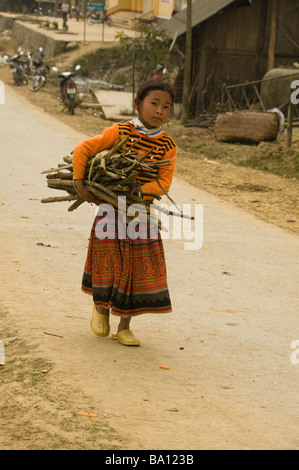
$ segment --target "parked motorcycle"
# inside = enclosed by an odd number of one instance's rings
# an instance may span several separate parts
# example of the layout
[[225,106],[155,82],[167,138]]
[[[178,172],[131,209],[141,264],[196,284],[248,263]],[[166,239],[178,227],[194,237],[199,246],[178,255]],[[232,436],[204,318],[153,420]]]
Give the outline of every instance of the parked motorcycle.
[[[50,71],[50,66],[44,63],[43,58],[43,49],[39,47],[40,54],[40,58],[34,58],[32,62],[35,70],[32,79],[30,87],[31,92],[35,92],[39,90],[45,85],[47,81],[47,77]],[[52,70],[57,71],[57,68],[53,66]]]
[[65,104],[68,109],[69,113],[73,115],[75,108],[78,104],[77,99],[77,87],[75,82],[73,78],[80,69],[82,67],[78,64],[73,72],[63,72],[59,73],[58,77],[60,78],[60,84],[61,96],[62,100]]
[[18,54],[16,54],[9,59],[8,58],[7,62],[10,68],[10,71],[17,85],[19,86],[28,84],[28,79],[25,70],[25,68],[23,56],[23,52],[20,47],[18,50]]
[[146,18],[136,17],[134,18],[135,24],[135,26],[138,30],[138,27],[141,27],[141,29],[143,25],[147,25],[145,26],[151,25],[156,26],[157,24],[157,22],[154,16],[150,17],[152,18]]
[[109,26],[112,26],[112,21],[109,15],[108,15],[105,11],[103,16],[100,16],[99,14],[91,12],[87,19],[87,23],[90,25],[97,24],[101,24],[105,23]]
[[32,77],[34,72],[34,68],[33,64],[32,53],[30,52],[26,52],[23,57],[24,57],[23,61],[24,69],[25,67],[25,72],[27,77]]

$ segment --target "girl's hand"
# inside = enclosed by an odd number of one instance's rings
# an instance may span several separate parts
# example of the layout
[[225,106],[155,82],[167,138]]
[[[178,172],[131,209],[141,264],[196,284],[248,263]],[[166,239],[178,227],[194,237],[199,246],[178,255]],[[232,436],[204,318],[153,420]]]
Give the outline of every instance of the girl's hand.
[[92,203],[96,202],[94,195],[86,188],[83,182],[83,180],[75,180],[75,187],[78,194],[83,200],[87,202]]

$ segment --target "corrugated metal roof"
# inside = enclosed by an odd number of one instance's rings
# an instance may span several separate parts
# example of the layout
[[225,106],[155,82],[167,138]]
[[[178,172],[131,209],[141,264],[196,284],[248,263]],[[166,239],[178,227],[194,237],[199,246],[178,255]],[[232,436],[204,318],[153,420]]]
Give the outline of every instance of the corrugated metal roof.
[[[209,18],[233,2],[235,0],[196,0],[192,5],[192,27],[193,27]],[[186,32],[186,7],[185,9],[176,14],[169,20],[163,23],[163,27],[169,34],[174,35],[177,33],[179,37]]]

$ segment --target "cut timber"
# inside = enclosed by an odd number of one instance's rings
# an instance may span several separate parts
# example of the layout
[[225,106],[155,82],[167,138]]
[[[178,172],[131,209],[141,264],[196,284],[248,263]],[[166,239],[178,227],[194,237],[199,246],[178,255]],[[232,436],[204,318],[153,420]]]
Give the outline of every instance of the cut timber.
[[216,139],[223,142],[239,142],[258,143],[262,141],[271,141],[276,140],[278,134],[279,126],[277,114],[272,112],[246,111],[235,111],[237,112],[228,113],[218,116],[215,122],[214,130]]

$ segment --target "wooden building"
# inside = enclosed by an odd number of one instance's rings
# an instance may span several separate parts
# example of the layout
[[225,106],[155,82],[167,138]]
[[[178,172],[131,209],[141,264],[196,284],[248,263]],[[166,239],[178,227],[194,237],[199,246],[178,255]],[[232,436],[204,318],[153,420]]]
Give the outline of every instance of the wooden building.
[[[191,99],[191,115],[196,116],[204,111],[210,111],[221,102],[223,84],[231,85],[248,81],[260,80],[268,70],[275,67],[290,66],[299,59],[299,0],[197,0],[192,5],[192,46]],[[181,11],[165,24],[165,29],[175,38],[177,47],[183,52],[186,33],[186,11]]]

